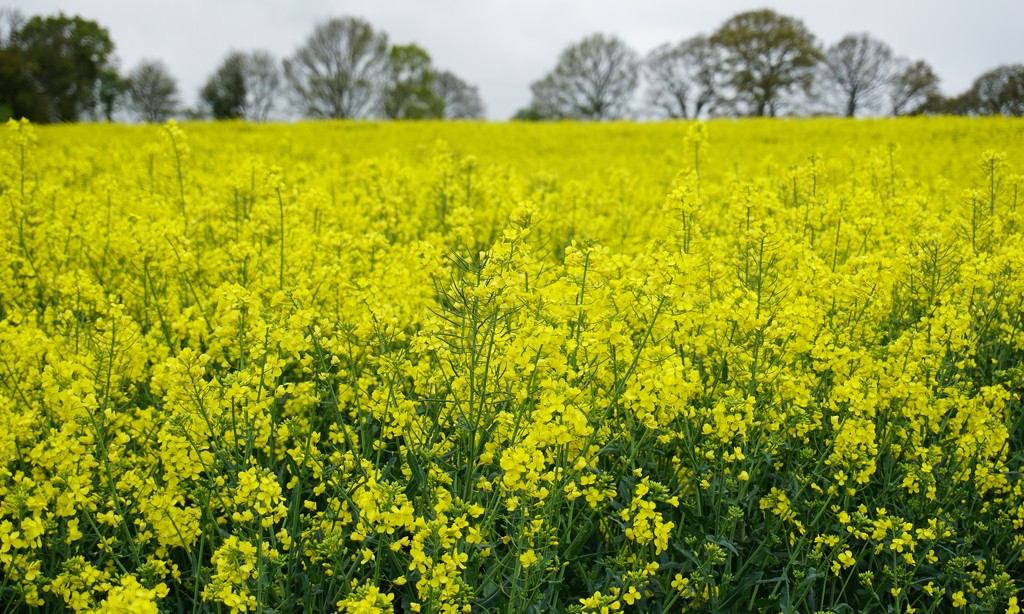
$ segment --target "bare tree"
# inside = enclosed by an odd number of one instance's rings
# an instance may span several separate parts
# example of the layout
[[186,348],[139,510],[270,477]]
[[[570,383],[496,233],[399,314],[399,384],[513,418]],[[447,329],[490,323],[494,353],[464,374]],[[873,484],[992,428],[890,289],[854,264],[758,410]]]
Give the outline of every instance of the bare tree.
[[750,114],[757,116],[776,115],[785,96],[797,90],[808,91],[812,85],[814,69],[822,55],[812,34],[800,20],[765,9],[739,13],[721,25],[711,37],[711,42],[719,48],[723,55],[723,73],[734,90],[736,102]]
[[359,18],[345,17],[331,19],[317,25],[309,38],[284,65],[286,78],[305,114],[312,117],[343,118],[359,117],[369,112],[378,100],[387,77],[388,65],[388,44],[386,34],[375,31],[369,23]]
[[480,119],[484,117],[484,106],[476,86],[470,85],[454,74],[448,71],[440,71],[435,74],[433,83],[435,94],[442,102],[444,119]]
[[648,85],[647,94],[648,103],[665,116],[671,118],[695,118],[710,110],[717,91],[717,70],[719,59],[717,51],[706,36],[698,35],[673,46],[667,43],[656,48],[647,55],[643,64],[644,73]]
[[141,121],[152,123],[158,123],[168,120],[177,110],[179,105],[177,84],[164,63],[158,60],[142,60],[128,75],[126,88],[128,109]]
[[281,73],[278,61],[268,50],[256,50],[247,55],[245,67],[246,98],[245,107],[245,115],[247,119],[261,122],[267,120],[274,108],[281,89]]
[[881,95],[893,77],[894,55],[888,44],[872,37],[867,33],[847,35],[827,49],[821,68],[821,75],[825,96],[834,96],[836,105],[846,117],[853,117],[864,110],[877,108]]
[[544,77],[531,85],[533,100],[531,105],[546,117],[599,120],[620,118],[627,113],[632,97],[638,84],[639,55],[617,37],[600,34],[594,34],[565,49],[560,55],[555,69]]
[[0,7],[0,49],[6,49],[11,43],[12,35],[20,29],[25,24],[27,20],[23,13],[18,8],[6,7]]
[[914,112],[929,100],[939,95],[939,78],[928,64],[923,60],[912,62],[905,59],[899,59],[890,83],[890,99],[893,115],[898,116]]

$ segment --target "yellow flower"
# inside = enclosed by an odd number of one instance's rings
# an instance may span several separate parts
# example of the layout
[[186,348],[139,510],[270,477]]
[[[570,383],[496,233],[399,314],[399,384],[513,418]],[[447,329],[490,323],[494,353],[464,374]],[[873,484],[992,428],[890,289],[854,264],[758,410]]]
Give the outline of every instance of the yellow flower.
[[856,561],[853,556],[852,551],[848,550],[843,551],[839,556],[839,561],[843,564],[844,568],[848,568],[853,565],[854,565]]
[[633,605],[635,602],[641,598],[641,595],[634,586],[629,586],[625,593],[622,595],[622,599],[629,605]]
[[957,591],[952,594],[952,606],[955,608],[962,608],[967,604],[967,600],[965,599],[963,591]]
[[533,549],[528,549],[519,556],[520,563],[524,568],[528,568],[536,564],[539,560],[535,553]]

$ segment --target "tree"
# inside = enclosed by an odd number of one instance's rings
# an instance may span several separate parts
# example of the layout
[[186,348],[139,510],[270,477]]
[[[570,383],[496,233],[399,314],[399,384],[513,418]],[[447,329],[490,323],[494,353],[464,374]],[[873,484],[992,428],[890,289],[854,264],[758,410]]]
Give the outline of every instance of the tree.
[[5,121],[12,117],[22,117],[32,115],[34,109],[47,109],[47,101],[36,89],[29,70],[29,65],[11,45],[14,34],[24,25],[26,18],[19,10],[2,6],[0,10],[0,121]]
[[388,65],[388,46],[386,34],[376,32],[368,22],[357,18],[345,17],[331,19],[316,26],[313,33],[291,59],[285,61],[285,74],[298,102],[307,116],[331,118],[348,118],[359,117],[371,110],[371,105],[378,101],[387,77]]
[[470,85],[454,74],[448,71],[436,72],[433,80],[434,94],[441,102],[441,118],[446,119],[479,119],[484,117],[484,106],[476,87]]
[[25,117],[38,122],[73,122],[95,111],[100,104],[104,86],[116,85],[116,69],[112,62],[114,46],[107,30],[95,22],[77,16],[69,17],[62,13],[56,16],[34,16],[9,33],[9,42],[4,49],[16,56],[7,68],[18,75],[17,80],[27,80],[38,95],[26,94],[18,96],[22,104],[32,104],[21,109]]
[[984,73],[975,80],[969,90],[962,96],[964,111],[971,114],[986,115],[1002,115],[1014,117],[1024,117],[1024,64],[999,66]]
[[245,56],[240,52],[231,52],[207,81],[200,92],[200,99],[207,108],[214,119],[238,119],[244,116],[247,92],[245,74]]
[[280,85],[280,73],[275,59],[269,52],[260,50],[248,53],[234,51],[228,54],[214,73],[209,78],[200,92],[200,99],[207,112],[216,119],[244,119],[254,121],[265,121],[272,110]]
[[938,86],[940,80],[929,65],[924,60],[918,60],[914,62],[904,59],[900,59],[890,81],[890,99],[893,115],[897,116],[918,112],[927,101],[936,99],[941,95]]
[[531,122],[548,121],[546,120],[555,119],[545,115],[541,110],[534,106],[531,105],[517,110],[511,119],[512,121]]
[[267,50],[257,50],[249,53],[246,58],[245,67],[246,98],[245,109],[245,118],[254,121],[266,121],[273,110],[281,88],[281,73],[277,59]]
[[11,44],[14,33],[21,29],[27,20],[24,15],[18,8],[4,7],[0,7],[0,49],[5,49]]
[[142,60],[129,74],[127,81],[128,108],[139,120],[150,123],[161,123],[167,120],[178,110],[178,90],[176,82],[164,64],[158,60]]
[[957,96],[947,97],[937,91],[929,95],[919,104],[913,110],[913,114],[934,115],[964,115],[969,113],[968,105],[965,94]]
[[720,58],[706,36],[699,35],[674,45],[664,44],[651,51],[646,57],[643,64],[644,73],[648,85],[647,96],[649,104],[668,118],[695,118],[710,109],[717,92],[717,68]]
[[43,94],[36,89],[36,84],[31,76],[30,67],[17,52],[7,49],[0,49],[0,120],[5,121],[10,118],[28,117],[34,121],[42,123],[51,121],[49,101]]
[[876,107],[880,96],[891,80],[894,64],[894,56],[890,47],[884,42],[864,33],[847,35],[827,49],[822,64],[822,79],[826,95],[833,95],[845,117],[853,117],[860,111]]
[[626,113],[638,83],[639,55],[617,37],[600,34],[594,34],[568,47],[560,54],[556,67],[544,77],[530,85],[534,101],[530,104],[545,117],[596,120],[620,118]]
[[127,85],[126,81],[115,67],[110,66],[104,68],[101,72],[97,84],[97,102],[96,117],[101,118],[109,122],[113,120],[114,111],[125,93]]
[[723,23],[709,40],[721,50],[723,73],[728,83],[733,87],[736,98],[750,114],[757,116],[774,115],[778,113],[783,97],[796,90],[808,91],[813,81],[813,70],[822,56],[814,37],[800,20],[779,14],[768,9],[739,13]]
[[443,101],[436,95],[434,85],[435,73],[431,65],[431,58],[425,50],[414,44],[393,46],[389,54],[389,63],[388,80],[384,90],[382,108],[384,115],[391,119],[421,119],[441,117],[443,112]]

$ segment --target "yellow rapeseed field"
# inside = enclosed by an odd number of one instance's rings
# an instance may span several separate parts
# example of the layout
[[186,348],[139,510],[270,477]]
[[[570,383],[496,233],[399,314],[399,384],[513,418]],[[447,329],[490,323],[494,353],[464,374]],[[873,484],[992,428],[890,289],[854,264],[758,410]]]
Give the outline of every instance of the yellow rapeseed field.
[[935,119],[870,121],[796,120],[653,124],[310,123],[292,125],[36,126],[11,121],[0,139],[0,611],[153,612],[953,612],[1018,613],[1024,579],[1024,125],[1019,119]]

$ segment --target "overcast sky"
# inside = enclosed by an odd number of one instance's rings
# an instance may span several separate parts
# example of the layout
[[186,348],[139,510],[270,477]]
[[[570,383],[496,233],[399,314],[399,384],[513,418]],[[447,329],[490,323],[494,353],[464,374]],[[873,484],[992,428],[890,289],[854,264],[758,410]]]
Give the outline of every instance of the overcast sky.
[[642,54],[664,42],[675,42],[699,33],[709,33],[735,13],[766,6],[800,19],[827,45],[847,33],[867,31],[889,43],[898,54],[928,60],[942,79],[942,87],[948,95],[965,90],[977,75],[999,64],[1024,62],[1024,0],[777,0],[773,2],[736,0],[285,0],[0,0],[0,5],[19,7],[27,15],[63,12],[98,21],[110,31],[124,71],[145,57],[163,59],[179,82],[184,102],[194,105],[199,88],[230,50],[268,49],[282,58],[292,54],[319,21],[332,16],[361,16],[388,34],[391,44],[417,43],[430,53],[437,68],[450,70],[479,88],[490,119],[506,119],[530,101],[529,84],[550,70],[563,47],[595,31],[617,34]]

